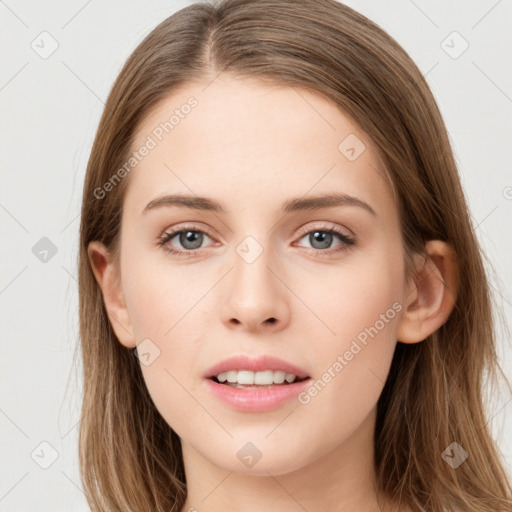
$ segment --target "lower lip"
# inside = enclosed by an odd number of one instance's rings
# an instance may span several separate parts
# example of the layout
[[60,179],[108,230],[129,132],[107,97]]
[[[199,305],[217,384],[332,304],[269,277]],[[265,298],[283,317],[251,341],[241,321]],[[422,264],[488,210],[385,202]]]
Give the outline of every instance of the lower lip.
[[302,381],[289,384],[277,385],[267,388],[235,388],[224,384],[220,384],[209,378],[205,379],[208,389],[218,398],[225,403],[242,412],[262,412],[276,409],[300,393],[310,383],[310,377]]

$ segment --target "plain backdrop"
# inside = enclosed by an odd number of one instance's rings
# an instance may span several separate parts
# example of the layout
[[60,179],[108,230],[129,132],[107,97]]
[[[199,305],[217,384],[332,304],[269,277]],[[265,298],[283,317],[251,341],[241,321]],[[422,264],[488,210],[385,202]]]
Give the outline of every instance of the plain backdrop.
[[[78,474],[77,439],[81,384],[72,362],[78,340],[77,247],[82,187],[88,156],[108,91],[129,54],[160,21],[191,2],[154,0],[141,1],[53,0],[47,2],[0,0],[1,69],[0,74],[1,128],[0,152],[2,165],[0,193],[1,253],[0,294],[1,319],[0,396],[0,511],[88,511]],[[508,0],[453,1],[399,0],[386,1],[352,0],[346,3],[382,26],[405,48],[426,76],[441,109],[450,134],[477,234],[492,264],[491,281],[504,320],[510,327],[512,316],[511,218],[512,214],[512,58],[512,2]],[[510,472],[512,468],[512,396],[506,390],[496,395],[489,421]],[[509,378],[512,373],[512,353],[508,334],[500,332],[499,358]]]

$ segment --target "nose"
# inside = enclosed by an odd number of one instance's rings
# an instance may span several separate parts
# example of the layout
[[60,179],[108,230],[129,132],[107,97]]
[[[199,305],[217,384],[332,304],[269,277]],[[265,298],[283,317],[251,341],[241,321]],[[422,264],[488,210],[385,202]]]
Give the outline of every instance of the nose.
[[272,258],[271,251],[265,250],[253,261],[237,253],[234,256],[234,267],[227,277],[227,288],[224,295],[225,299],[222,305],[222,315],[224,323],[230,328],[252,331],[275,331],[285,328],[289,321],[290,313],[288,300],[290,292],[285,284],[286,278],[276,258]]

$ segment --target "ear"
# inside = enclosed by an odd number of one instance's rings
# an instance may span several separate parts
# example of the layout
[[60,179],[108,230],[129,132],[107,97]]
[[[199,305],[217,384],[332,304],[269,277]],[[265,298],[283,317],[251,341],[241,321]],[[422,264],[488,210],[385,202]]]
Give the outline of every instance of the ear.
[[416,343],[422,341],[446,322],[453,309],[456,299],[459,279],[458,274],[458,266],[456,254],[451,245],[439,240],[430,240],[425,243],[425,248],[428,255],[427,259],[419,255],[415,256],[416,268],[416,275],[409,281],[408,292],[404,300],[404,310],[399,323],[397,334],[397,340],[403,343]]
[[107,248],[101,242],[95,241],[91,241],[88,247],[88,256],[96,279],[101,289],[105,305],[110,322],[120,343],[128,348],[132,348],[136,347],[135,339],[130,318],[123,295],[119,270],[115,264],[113,259]]

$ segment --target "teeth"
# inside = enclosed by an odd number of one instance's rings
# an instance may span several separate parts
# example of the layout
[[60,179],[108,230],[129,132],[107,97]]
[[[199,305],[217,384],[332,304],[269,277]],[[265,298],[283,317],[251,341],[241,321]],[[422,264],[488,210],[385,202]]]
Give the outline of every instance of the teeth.
[[236,383],[244,385],[264,385],[281,384],[286,380],[287,383],[291,383],[295,381],[297,377],[293,374],[286,373],[282,371],[276,371],[268,370],[255,372],[246,370],[230,370],[232,371],[223,372],[217,375],[217,379],[222,383],[227,381],[229,383]]

